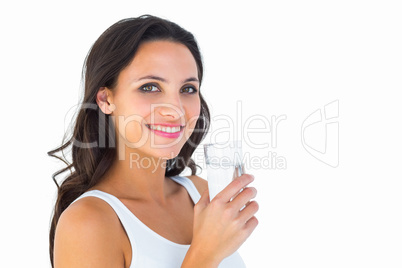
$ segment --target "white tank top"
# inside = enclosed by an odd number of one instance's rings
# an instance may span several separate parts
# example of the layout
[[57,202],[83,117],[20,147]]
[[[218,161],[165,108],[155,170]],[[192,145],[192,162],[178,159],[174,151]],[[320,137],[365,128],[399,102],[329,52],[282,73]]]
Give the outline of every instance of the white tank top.
[[[178,244],[171,241],[163,237],[152,230],[138,219],[119,199],[112,195],[98,190],[94,190],[84,193],[73,202],[85,197],[97,197],[105,201],[113,208],[120,220],[128,236],[132,250],[132,258],[130,268],[180,268],[182,263],[190,245]],[[184,187],[188,192],[194,203],[198,202],[201,196],[192,181],[186,177],[180,176],[169,177]],[[219,268],[244,268],[246,267],[238,252],[236,252],[225,259],[220,263]]]

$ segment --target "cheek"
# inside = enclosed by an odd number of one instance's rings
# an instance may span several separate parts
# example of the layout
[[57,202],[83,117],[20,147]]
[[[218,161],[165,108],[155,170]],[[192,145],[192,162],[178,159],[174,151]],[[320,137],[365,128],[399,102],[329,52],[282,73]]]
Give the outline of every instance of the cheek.
[[128,102],[129,98],[127,98],[119,102],[117,106],[116,104],[116,114],[117,114],[123,117],[132,117],[145,119],[149,114],[150,112],[150,103],[138,99],[134,99],[129,101]]
[[191,129],[192,130],[193,130],[200,115],[200,106],[201,108],[200,102],[196,102],[191,105],[189,105],[187,110],[186,113],[188,115],[188,119],[189,125]]
[[150,104],[144,102],[136,101],[124,102],[126,101],[121,101],[116,104],[115,117],[118,128],[119,133],[126,139],[131,142],[135,142],[139,140],[142,132],[143,132],[142,127],[150,111]]

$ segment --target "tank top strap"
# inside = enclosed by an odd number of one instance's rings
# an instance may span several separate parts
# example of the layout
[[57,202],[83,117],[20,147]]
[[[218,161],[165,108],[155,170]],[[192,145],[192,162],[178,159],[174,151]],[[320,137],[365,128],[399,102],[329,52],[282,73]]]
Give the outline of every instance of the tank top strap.
[[129,239],[132,249],[132,263],[130,267],[133,267],[133,260],[137,260],[137,254],[138,252],[136,242],[136,238],[137,234],[133,228],[133,218],[132,220],[133,215],[129,209],[125,206],[122,203],[118,198],[112,195],[102,191],[96,190],[92,190],[87,192],[86,192],[80,196],[71,203],[73,203],[82,198],[87,197],[95,197],[99,198],[103,200],[110,205],[117,215]]
[[[143,223],[116,197],[103,191],[95,190],[86,192],[76,199],[73,203],[78,200],[85,197],[96,197],[102,199],[111,206],[117,215],[125,230],[129,239],[132,249],[132,258],[130,268],[145,268],[150,267],[167,268],[180,267],[190,245],[184,245],[175,243],[161,236],[153,231]],[[180,184],[186,189],[192,199],[194,204],[198,202],[201,196],[192,181],[186,177],[180,176],[172,176],[171,179]],[[237,251],[234,254],[224,259],[219,266],[219,268],[245,268],[244,262]]]
[[170,177],[171,179],[180,184],[186,189],[192,199],[195,205],[198,202],[201,197],[201,196],[194,184],[189,178],[182,176],[177,175],[177,176]]

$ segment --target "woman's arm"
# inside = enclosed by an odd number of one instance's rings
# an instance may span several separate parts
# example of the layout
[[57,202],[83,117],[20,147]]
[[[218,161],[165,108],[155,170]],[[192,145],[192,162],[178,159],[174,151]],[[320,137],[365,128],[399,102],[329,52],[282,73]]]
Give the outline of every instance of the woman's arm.
[[121,238],[124,232],[118,219],[112,208],[100,199],[92,197],[87,197],[77,201],[64,211],[60,218],[56,229],[54,251],[54,268],[104,267],[125,267],[124,255]]
[[[217,267],[222,260],[235,252],[251,234],[259,222],[254,215],[258,210],[258,205],[255,201],[251,201],[256,195],[256,189],[252,187],[245,187],[255,179],[250,175],[245,174],[239,177],[232,182],[210,202],[209,199],[208,189],[204,192],[199,201],[194,208],[194,215],[193,238],[190,248],[182,264],[182,268],[209,267],[207,268]],[[243,187],[244,191],[236,195]],[[234,197],[232,201],[229,200]],[[241,208],[246,205],[244,209]]]

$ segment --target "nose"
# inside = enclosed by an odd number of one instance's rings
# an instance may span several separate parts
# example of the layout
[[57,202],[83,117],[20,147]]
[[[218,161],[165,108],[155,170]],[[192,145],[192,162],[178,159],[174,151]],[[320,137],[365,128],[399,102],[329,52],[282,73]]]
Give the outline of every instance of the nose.
[[165,99],[163,103],[155,104],[155,109],[157,109],[159,114],[164,118],[168,119],[169,120],[177,120],[181,119],[184,115],[184,111],[181,100],[180,101],[180,96],[172,96],[170,97]]

